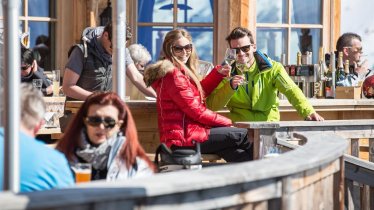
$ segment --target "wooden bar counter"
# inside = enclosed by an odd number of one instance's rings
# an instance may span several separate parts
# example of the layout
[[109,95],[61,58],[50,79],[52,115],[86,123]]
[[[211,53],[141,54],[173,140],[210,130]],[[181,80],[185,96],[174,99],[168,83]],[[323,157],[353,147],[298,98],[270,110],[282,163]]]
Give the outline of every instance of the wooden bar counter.
[[[309,99],[315,110],[327,120],[360,119],[374,119],[374,100],[366,99],[357,100],[345,99]],[[155,101],[139,100],[131,100],[126,102],[130,109],[134,118],[138,130],[139,138],[147,153],[154,153],[159,142],[156,102]],[[281,121],[296,121],[303,120],[296,112],[294,108],[289,103],[287,100],[281,100],[280,103]],[[83,102],[81,101],[67,101],[65,109],[70,110],[75,114]],[[227,115],[228,111],[227,110],[218,111],[220,114]]]

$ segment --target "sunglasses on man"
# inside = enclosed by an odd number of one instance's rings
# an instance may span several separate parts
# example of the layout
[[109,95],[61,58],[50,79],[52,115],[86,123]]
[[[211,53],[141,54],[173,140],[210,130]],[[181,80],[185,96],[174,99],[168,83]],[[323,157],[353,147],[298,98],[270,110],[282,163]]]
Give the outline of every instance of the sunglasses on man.
[[33,65],[28,64],[26,65],[21,66],[21,70],[24,71],[25,71],[31,67]]
[[96,127],[100,126],[102,123],[106,129],[110,128],[111,129],[115,127],[117,123],[118,122],[114,119],[110,117],[91,116],[90,116],[88,117],[86,117],[85,120],[86,123],[91,126]]
[[240,52],[241,51],[245,53],[249,52],[251,48],[252,44],[249,45],[247,45],[242,47],[234,48],[230,48],[233,49],[236,51],[236,54],[239,54]]

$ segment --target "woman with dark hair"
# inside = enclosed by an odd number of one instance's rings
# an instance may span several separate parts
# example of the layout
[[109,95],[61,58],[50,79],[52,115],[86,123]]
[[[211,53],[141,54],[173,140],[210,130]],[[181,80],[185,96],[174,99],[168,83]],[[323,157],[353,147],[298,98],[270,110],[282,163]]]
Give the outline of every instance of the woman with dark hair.
[[104,179],[111,180],[126,179],[135,177],[148,176],[153,174],[155,168],[153,164],[147,157],[139,142],[135,125],[130,111],[124,102],[120,99],[118,95],[112,92],[99,92],[93,94],[87,98],[70,124],[62,139],[57,145],[57,149],[65,154],[71,165],[78,163],[92,163],[92,180]]
[[199,81],[197,76],[197,55],[196,50],[193,44],[191,35],[185,29],[175,29],[166,34],[163,44],[163,51],[164,59],[147,67],[144,74],[144,78],[147,85],[151,85],[156,90],[157,96],[158,121],[160,136],[160,141],[173,149],[177,147],[190,147],[194,145],[194,142],[200,142],[202,153],[211,153],[216,154],[223,158],[228,162],[237,162],[252,160],[252,147],[248,140],[247,129],[230,127],[232,124],[231,120],[212,111],[206,108],[205,103],[205,96],[209,95],[228,73],[232,68],[228,65],[215,67],[202,81]]

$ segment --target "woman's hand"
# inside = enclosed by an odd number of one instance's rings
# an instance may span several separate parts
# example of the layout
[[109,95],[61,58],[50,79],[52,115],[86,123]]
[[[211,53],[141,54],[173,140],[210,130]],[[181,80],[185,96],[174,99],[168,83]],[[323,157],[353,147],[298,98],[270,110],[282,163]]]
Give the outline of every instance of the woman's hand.
[[230,76],[231,68],[231,66],[229,65],[223,65],[225,66],[220,66],[217,71],[221,74],[227,77]]

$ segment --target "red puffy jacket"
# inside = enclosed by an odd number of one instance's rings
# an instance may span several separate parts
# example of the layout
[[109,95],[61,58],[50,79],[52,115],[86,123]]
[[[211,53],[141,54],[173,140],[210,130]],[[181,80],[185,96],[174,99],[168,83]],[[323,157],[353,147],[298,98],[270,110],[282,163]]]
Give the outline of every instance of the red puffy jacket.
[[[160,141],[167,144],[170,148],[171,145],[182,146],[193,146],[192,141],[203,142],[207,140],[211,127],[220,127],[233,125],[231,120],[208,109],[206,107],[196,85],[188,76],[184,74],[184,69],[180,70],[176,67],[168,60],[163,60],[147,67],[145,71],[144,78],[147,85],[151,85],[156,90],[157,98],[158,123],[160,135]],[[205,95],[209,95],[224,77],[214,68],[206,78],[201,81],[201,85],[204,91]]]

